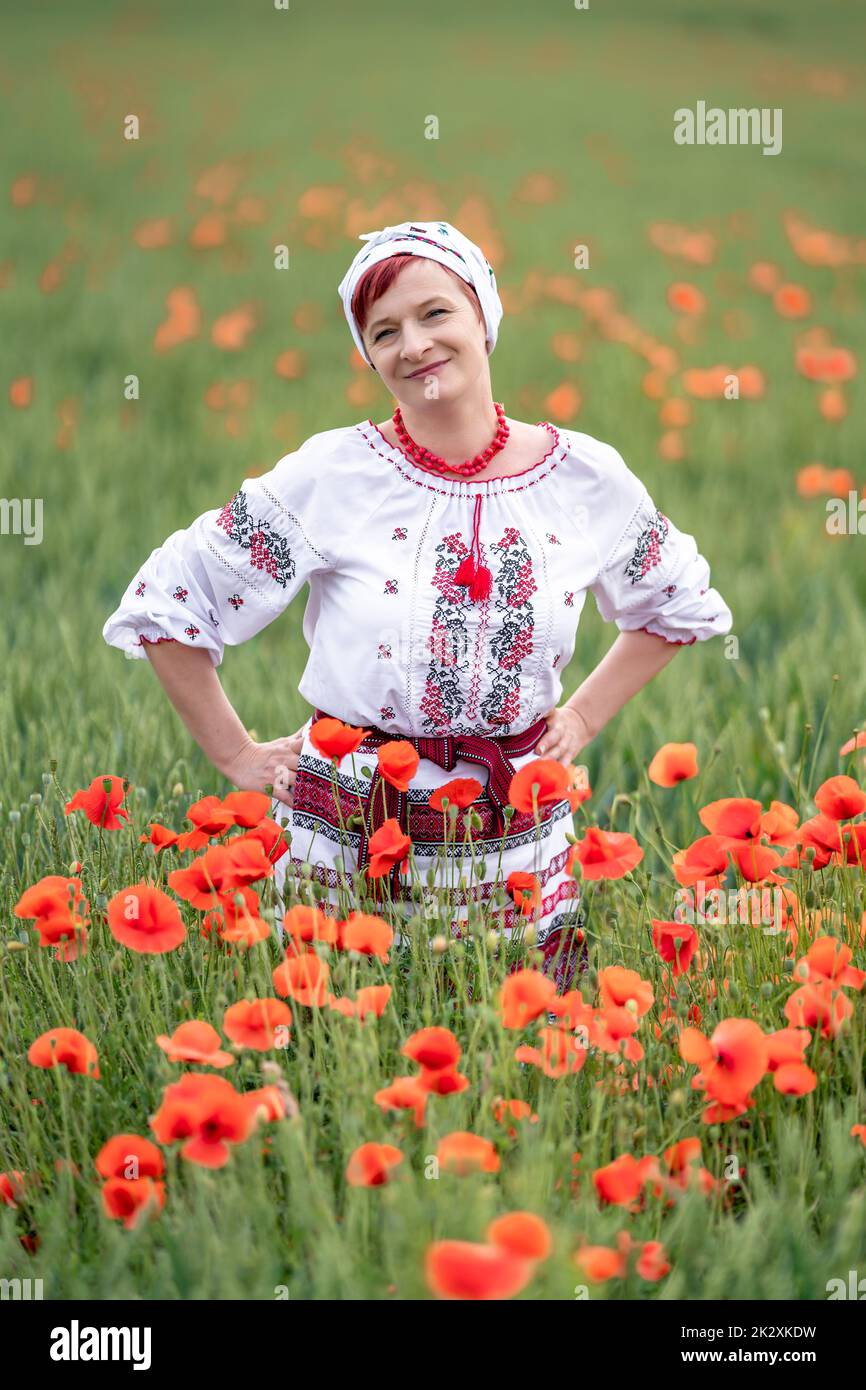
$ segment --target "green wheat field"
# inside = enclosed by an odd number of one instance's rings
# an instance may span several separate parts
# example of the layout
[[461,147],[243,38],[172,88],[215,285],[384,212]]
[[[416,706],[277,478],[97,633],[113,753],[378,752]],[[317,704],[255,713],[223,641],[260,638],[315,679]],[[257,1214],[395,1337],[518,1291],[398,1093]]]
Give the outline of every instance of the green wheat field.
[[[2,43],[0,592],[0,1278],[42,1278],[47,1298],[372,1300],[507,1296],[523,1300],[827,1299],[829,1281],[866,1273],[866,987],[866,881],[861,861],[866,748],[839,752],[866,723],[866,499],[864,398],[859,364],[866,352],[862,22],[854,5],[657,3],[421,6],[337,3],[51,3],[4,6]],[[513,1027],[502,994],[508,970],[535,968],[531,930],[506,950],[480,916],[466,942],[435,943],[443,925],[418,914],[409,946],[377,954],[316,943],[336,999],[389,985],[381,1016],[361,1019],[290,994],[288,1035],[239,1043],[223,1027],[227,1009],[274,996],[283,950],[274,934],[246,948],[200,932],[203,911],[177,895],[167,878],[195,856],[147,842],[151,822],[184,832],[191,803],[235,790],[199,753],[148,667],[104,645],[100,629],[150,550],[318,431],[391,415],[394,402],[354,352],[335,289],[365,232],[399,220],[444,217],[479,243],[495,268],[506,312],[491,365],[494,395],[516,419],[550,421],[612,443],[679,528],[694,535],[734,619],[731,636],[686,647],[582,752],[593,794],[574,813],[578,848],[591,826],[632,836],[643,853],[635,870],[582,883],[590,966],[571,1005],[588,1023],[565,1075],[515,1058],[517,1049],[543,1045],[547,1004]],[[697,955],[674,982],[652,925],[673,918],[675,854],[708,832],[700,809],[727,797],[790,807],[807,838],[764,841],[785,887],[786,927],[697,925]],[[311,713],[299,694],[304,589],[283,616],[219,667],[226,695],[259,741],[292,734]],[[675,144],[674,111],[698,105],[782,109],[783,148]],[[79,880],[88,919],[85,951],[64,961],[15,905],[48,876]],[[117,938],[111,899],[144,882],[174,904],[185,926],[179,946],[145,955]],[[421,1120],[374,1097],[419,1070],[406,1041],[427,1028],[450,1031],[462,1084],[429,1090]],[[203,1144],[232,1131],[219,1164],[182,1153],[192,1130],[150,1123],[185,1072],[222,1078]],[[213,1025],[232,1065],[172,1061],[155,1040],[194,1019]],[[75,1029],[96,1048],[98,1075],[33,1062],[33,1043],[55,1028]],[[105,830],[66,803],[103,775],[126,780],[127,821]],[[569,698],[616,637],[588,601],[563,689]],[[666,788],[647,776],[651,758],[666,743],[694,743],[698,775]],[[758,1070],[735,1104],[713,1106],[699,1085],[698,1041],[715,1075]],[[154,1165],[100,1173],[94,1161],[114,1136],[139,1136]],[[350,1159],[363,1144],[400,1151],[379,1183],[357,1182]],[[829,820],[848,831],[849,854],[815,855],[815,835]],[[484,1160],[446,1160],[453,1133],[477,1136]],[[640,1058],[604,1040],[627,1013]],[[833,535],[826,503],[842,497],[856,524]],[[731,1051],[713,1033],[725,1020],[749,1020]],[[711,388],[723,372],[740,376],[739,397]],[[722,878],[727,891],[746,882],[733,855]],[[41,506],[39,534],[24,532],[35,499]],[[255,883],[268,922],[272,883]],[[267,1088],[265,1110],[236,1098]]]

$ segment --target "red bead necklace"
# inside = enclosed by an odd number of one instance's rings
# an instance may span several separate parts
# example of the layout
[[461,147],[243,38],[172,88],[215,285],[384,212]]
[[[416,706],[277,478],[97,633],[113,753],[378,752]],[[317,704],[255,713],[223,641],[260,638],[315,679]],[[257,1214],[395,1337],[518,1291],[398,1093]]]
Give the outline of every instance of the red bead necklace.
[[[473,458],[455,466],[448,465],[444,459],[419,445],[413,440],[406,429],[399,406],[395,410],[392,419],[395,431],[405,453],[418,465],[438,473],[458,473],[467,477],[479,472],[505,445],[510,433],[502,404],[494,402],[498,423],[493,442]],[[472,538],[469,553],[461,560],[455,575],[455,583],[468,586],[469,599],[477,602],[488,598],[492,587],[492,577],[489,568],[480,563],[479,529],[482,494],[476,495]]]
[[504,408],[501,403],[493,402],[498,422],[493,441],[484,450],[471,459],[452,466],[442,458],[416,443],[411,437],[406,429],[399,406],[395,410],[392,420],[396,434],[406,454],[416,463],[439,473],[457,473],[468,477],[482,470],[495,455],[502,450],[510,434],[510,428],[505,418]]

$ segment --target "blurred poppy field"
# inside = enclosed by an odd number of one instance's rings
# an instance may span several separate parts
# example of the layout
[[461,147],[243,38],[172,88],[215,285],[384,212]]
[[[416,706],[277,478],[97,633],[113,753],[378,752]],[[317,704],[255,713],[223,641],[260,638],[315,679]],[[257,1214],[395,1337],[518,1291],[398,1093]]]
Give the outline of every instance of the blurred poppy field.
[[[86,3],[10,11],[0,63],[2,246],[0,642],[0,1277],[42,1277],[49,1299],[826,1299],[829,1281],[866,1271],[866,707],[866,527],[862,24],[855,7],[630,0],[609,8],[355,4]],[[549,421],[612,443],[680,528],[694,534],[735,620],[730,636],[686,648],[583,752],[588,785],[569,784],[589,968],[565,995],[537,968],[531,891],[509,884],[457,941],[436,911],[421,907],[399,943],[386,902],[331,918],[308,887],[293,896],[283,944],[273,931],[273,866],[289,847],[267,796],[230,787],[193,744],[150,670],[102,643],[101,629],[139,563],[163,540],[318,431],[391,415],[394,403],[354,350],[335,290],[364,232],[410,218],[445,217],[477,242],[493,265],[506,312],[491,365],[494,394],[512,418]],[[219,677],[246,727],[262,741],[292,734],[309,715],[296,684],[306,659],[300,594],[279,622],[227,656]],[[783,146],[675,144],[674,111],[697,104],[782,110]],[[615,636],[589,604],[563,684],[568,699]],[[525,926],[509,942],[497,931],[497,905],[521,904]],[[538,803],[567,794],[549,763],[537,768]],[[453,804],[454,835],[472,838],[472,820]],[[526,810],[524,777],[511,803]]]

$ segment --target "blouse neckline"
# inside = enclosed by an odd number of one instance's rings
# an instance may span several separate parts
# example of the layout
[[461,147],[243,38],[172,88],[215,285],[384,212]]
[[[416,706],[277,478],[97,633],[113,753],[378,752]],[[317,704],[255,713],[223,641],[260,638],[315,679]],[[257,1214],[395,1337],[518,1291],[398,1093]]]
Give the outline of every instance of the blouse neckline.
[[563,440],[560,432],[548,421],[539,421],[553,436],[551,447],[542,459],[519,473],[480,480],[441,477],[419,466],[399,449],[388,441],[370,418],[354,426],[375,452],[388,459],[404,479],[439,493],[469,497],[485,492],[489,495],[522,490],[537,483],[548,476],[568,453],[568,445]]

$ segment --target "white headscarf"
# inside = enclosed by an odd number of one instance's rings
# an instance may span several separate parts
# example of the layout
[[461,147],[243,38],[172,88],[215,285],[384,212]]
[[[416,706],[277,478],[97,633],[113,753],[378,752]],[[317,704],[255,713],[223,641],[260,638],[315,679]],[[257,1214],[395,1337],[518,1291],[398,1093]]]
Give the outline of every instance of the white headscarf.
[[367,243],[356,255],[338,288],[347,320],[355,343],[361,356],[372,366],[363,343],[362,336],[351,310],[352,299],[360,279],[373,265],[396,254],[407,253],[431,259],[458,274],[476,290],[485,323],[488,356],[496,343],[499,325],[503,316],[503,307],[498,293],[494,271],[478,246],[447,222],[435,221],[424,223],[408,222],[361,235],[359,239]]

